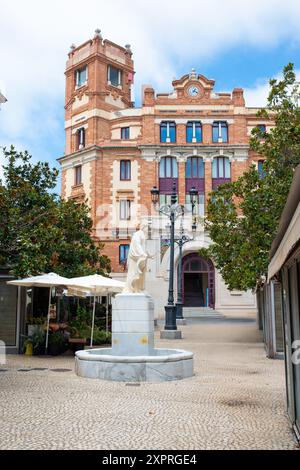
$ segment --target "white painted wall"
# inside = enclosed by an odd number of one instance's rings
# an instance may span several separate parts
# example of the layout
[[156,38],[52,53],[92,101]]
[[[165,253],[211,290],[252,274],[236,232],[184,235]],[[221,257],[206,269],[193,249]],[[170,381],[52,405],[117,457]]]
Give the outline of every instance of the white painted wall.
[[[82,164],[82,182],[86,197],[88,201],[88,204],[90,204],[91,195],[90,192],[91,169],[91,167],[90,162],[89,162]],[[79,164],[81,163],[77,162],[74,162],[74,166],[71,168],[66,169],[66,198],[70,197],[72,192],[72,186],[74,186],[75,180],[75,167]]]
[[[131,228],[135,228],[138,221],[139,220],[138,205],[139,177],[139,169],[137,161],[131,161],[131,180],[128,181],[120,180],[120,160],[113,160],[112,177],[112,188],[113,196],[112,219],[112,223],[113,227],[118,227],[121,229]],[[123,199],[126,199],[126,194],[133,197],[131,204],[131,220],[128,221],[124,220],[120,220],[119,215],[119,204],[118,200],[121,194],[123,195]]]

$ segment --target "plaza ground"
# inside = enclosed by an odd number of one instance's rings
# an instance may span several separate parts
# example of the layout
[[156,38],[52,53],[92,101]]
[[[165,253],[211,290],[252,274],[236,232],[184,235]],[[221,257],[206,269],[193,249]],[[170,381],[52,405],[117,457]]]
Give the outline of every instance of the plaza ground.
[[156,346],[161,347],[178,347],[195,352],[195,376],[182,381],[153,384],[130,384],[79,378],[74,374],[74,358],[70,356],[43,357],[8,356],[8,361],[0,373],[0,449],[11,449],[190,449],[296,449],[297,445],[289,425],[286,413],[284,367],[283,360],[270,360],[266,358],[260,333],[254,320],[244,319],[231,320],[194,320],[185,326],[180,326],[183,332],[183,339],[179,341],[159,340],[156,332]]

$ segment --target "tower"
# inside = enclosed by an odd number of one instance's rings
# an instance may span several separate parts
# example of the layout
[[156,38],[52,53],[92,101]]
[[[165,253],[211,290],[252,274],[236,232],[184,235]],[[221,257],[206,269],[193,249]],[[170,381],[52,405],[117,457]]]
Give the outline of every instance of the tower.
[[108,40],[103,40],[100,30],[96,29],[93,39],[87,41],[78,47],[72,45],[68,57],[66,68],[65,119],[66,137],[66,155],[70,154],[89,146],[103,144],[110,139],[109,112],[132,107],[131,91],[134,74],[134,67],[130,45],[122,47]]

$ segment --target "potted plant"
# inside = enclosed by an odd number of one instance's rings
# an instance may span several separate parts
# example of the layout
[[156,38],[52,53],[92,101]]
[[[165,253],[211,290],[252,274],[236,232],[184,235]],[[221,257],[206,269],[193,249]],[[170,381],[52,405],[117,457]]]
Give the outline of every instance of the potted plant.
[[58,332],[52,332],[49,334],[48,345],[48,353],[51,355],[55,356],[60,354],[64,352],[66,347],[66,341],[64,336],[61,332],[57,331]]
[[45,332],[43,331],[36,331],[31,338],[32,339],[33,349],[33,354],[36,355],[40,355],[45,354]]
[[97,345],[110,344],[111,342],[111,333],[96,327],[94,330],[93,339],[93,345]]
[[28,356],[32,356],[33,354],[33,341],[31,337],[29,337],[24,341],[23,348],[23,353]]

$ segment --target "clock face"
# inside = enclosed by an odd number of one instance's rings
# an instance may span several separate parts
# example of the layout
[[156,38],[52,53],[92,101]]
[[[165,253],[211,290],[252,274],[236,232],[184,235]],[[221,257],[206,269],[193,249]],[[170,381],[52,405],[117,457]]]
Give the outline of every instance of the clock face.
[[199,88],[197,86],[193,85],[189,87],[188,92],[190,96],[195,97],[199,95]]

